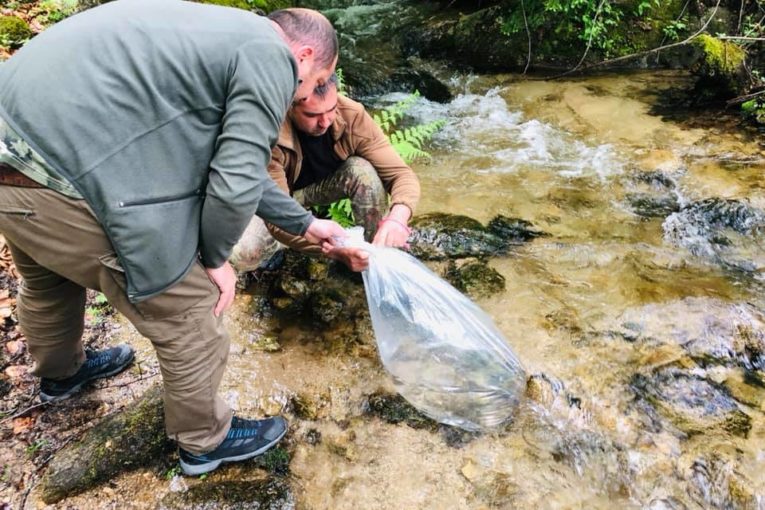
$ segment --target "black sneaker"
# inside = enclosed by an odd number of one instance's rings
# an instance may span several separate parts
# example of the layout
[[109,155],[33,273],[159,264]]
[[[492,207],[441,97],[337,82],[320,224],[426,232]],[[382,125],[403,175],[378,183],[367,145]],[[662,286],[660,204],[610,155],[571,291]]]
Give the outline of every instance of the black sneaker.
[[245,460],[264,453],[276,444],[285,434],[287,430],[287,423],[284,418],[277,416],[260,420],[249,420],[236,417],[232,418],[231,428],[223,442],[213,451],[200,455],[194,455],[179,447],[180,465],[185,475],[199,475],[215,470],[222,462],[233,462]]
[[93,380],[114,375],[125,369],[134,360],[134,352],[132,348],[124,343],[114,347],[100,351],[86,350],[86,361],[74,375],[65,379],[57,380],[42,378],[40,388],[40,400],[46,402],[66,399],[78,391],[87,383]]

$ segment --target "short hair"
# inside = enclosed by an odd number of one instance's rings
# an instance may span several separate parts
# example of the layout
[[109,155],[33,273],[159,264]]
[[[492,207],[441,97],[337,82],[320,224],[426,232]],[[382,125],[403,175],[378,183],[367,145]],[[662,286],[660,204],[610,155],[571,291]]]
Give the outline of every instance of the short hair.
[[277,23],[291,42],[314,47],[316,64],[324,68],[330,66],[338,55],[338,38],[335,30],[327,18],[317,11],[304,8],[287,8],[274,11],[268,15],[269,19]]
[[314,88],[313,93],[320,98],[323,99],[331,88],[337,88],[338,80],[336,73],[334,73],[322,84],[318,85]]

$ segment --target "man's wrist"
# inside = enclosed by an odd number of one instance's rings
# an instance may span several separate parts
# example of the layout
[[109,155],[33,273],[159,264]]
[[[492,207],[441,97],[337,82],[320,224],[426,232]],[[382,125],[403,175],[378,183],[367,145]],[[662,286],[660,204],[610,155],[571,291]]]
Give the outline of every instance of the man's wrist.
[[389,219],[394,220],[403,224],[407,227],[408,222],[412,215],[411,209],[407,206],[403,204],[394,204],[390,210],[388,214],[384,219]]

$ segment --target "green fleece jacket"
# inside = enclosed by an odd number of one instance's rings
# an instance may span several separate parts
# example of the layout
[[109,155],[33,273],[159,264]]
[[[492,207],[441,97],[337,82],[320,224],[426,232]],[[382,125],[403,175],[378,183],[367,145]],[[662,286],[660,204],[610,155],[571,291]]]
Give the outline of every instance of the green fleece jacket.
[[222,266],[256,210],[267,221],[296,234],[304,233],[313,217],[271,181],[265,170],[283,118],[296,88],[297,70],[293,55],[266,18],[241,10],[174,0],[118,0],[74,16],[41,33],[0,67],[0,115],[60,174],[69,180],[90,205],[110,239],[126,273],[128,297],[135,302],[156,295],[183,278],[199,254],[206,267]]

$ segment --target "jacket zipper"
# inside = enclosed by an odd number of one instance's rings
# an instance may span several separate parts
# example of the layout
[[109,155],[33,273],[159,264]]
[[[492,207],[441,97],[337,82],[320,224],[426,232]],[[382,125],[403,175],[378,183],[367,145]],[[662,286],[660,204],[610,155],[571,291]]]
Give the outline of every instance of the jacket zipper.
[[117,204],[121,207],[126,207],[144,205],[149,205],[161,203],[177,201],[201,195],[201,189],[196,189],[194,191],[180,195],[165,197],[160,197],[152,199],[129,201],[121,201]]

